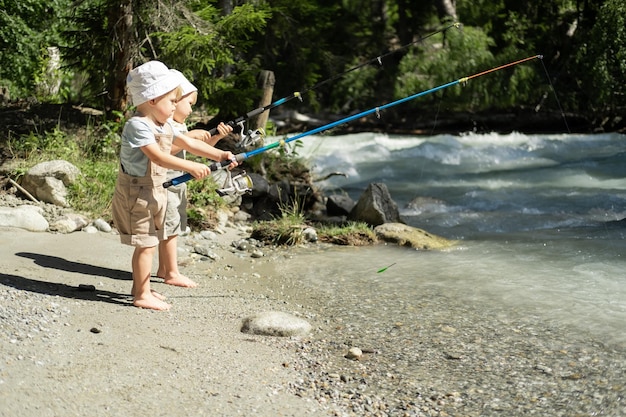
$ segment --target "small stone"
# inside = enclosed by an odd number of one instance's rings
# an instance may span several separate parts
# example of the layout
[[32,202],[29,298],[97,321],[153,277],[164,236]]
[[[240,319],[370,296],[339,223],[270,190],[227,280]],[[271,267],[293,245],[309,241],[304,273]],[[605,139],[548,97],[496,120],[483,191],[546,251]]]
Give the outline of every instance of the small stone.
[[93,222],[93,226],[100,231],[108,233],[110,233],[112,229],[108,222],[101,218],[98,219],[97,219]]
[[217,235],[215,232],[208,230],[204,230],[200,232],[200,234],[204,239],[213,241],[217,239]]
[[318,239],[318,237],[315,229],[311,227],[307,227],[307,228],[303,230],[303,236],[306,241],[311,242],[316,242]]
[[361,359],[363,354],[362,350],[356,347],[352,347],[344,357],[351,360],[359,360]]
[[301,336],[307,334],[311,329],[311,325],[306,320],[299,318],[287,313],[272,311],[258,313],[244,319],[241,330],[244,333],[262,335],[286,337],[293,336]]
[[445,355],[446,359],[454,360],[458,360],[462,358],[462,355],[458,353],[452,352],[446,352]]
[[441,331],[446,333],[450,333],[452,334],[456,332],[456,329],[450,326],[443,326],[441,329]]
[[242,240],[234,241],[232,243],[233,247],[241,251],[247,251],[250,245],[249,244],[245,239],[240,239]]
[[545,374],[550,375],[552,374],[552,370],[551,368],[540,364],[535,366],[535,369],[540,371],[544,373]]

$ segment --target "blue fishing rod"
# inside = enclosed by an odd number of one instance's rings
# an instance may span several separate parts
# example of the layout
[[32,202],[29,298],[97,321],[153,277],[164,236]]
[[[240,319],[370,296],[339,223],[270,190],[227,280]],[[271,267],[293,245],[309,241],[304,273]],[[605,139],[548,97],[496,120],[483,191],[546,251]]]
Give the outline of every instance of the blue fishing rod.
[[[234,159],[239,162],[251,157],[286,144],[304,137],[316,134],[374,113],[378,114],[382,110],[390,108],[417,98],[458,84],[465,84],[470,80],[502,69],[510,67],[535,59],[542,59],[543,55],[535,55],[497,67],[435,87],[378,107],[373,108],[328,124],[296,135],[287,139],[283,139],[259,148],[250,151],[237,154]],[[183,183],[192,179],[192,175],[187,173],[164,183],[165,188]],[[227,160],[228,161],[215,162],[209,165],[210,170],[213,171],[227,167],[233,161]]]
[[[412,45],[423,41],[439,33],[442,33],[453,27],[460,28],[460,23],[452,23],[446,27],[442,28],[427,35],[384,54],[371,59],[354,67],[305,89],[300,92],[295,92],[290,95],[277,100],[270,104],[253,110],[226,123],[228,125],[234,128],[238,125],[242,128],[242,135],[245,130],[243,124],[245,121],[262,113],[273,109],[297,97],[301,102],[303,94],[316,89],[326,84],[344,76],[349,73],[375,62],[382,66],[383,59],[390,55],[405,49]],[[209,132],[213,137],[217,132],[217,128],[212,128]]]

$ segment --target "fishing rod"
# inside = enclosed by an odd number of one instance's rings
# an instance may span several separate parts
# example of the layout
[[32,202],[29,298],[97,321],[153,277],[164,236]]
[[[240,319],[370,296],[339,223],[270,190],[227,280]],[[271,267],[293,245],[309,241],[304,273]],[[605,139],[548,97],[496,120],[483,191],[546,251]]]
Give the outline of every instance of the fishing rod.
[[[305,89],[300,92],[295,92],[288,96],[282,98],[266,106],[260,107],[251,111],[228,122],[226,124],[232,127],[240,126],[241,130],[242,138],[244,137],[244,122],[249,119],[262,113],[273,109],[295,98],[297,98],[302,101],[302,95],[319,87],[340,78],[353,71],[375,62],[382,66],[382,60],[388,56],[403,50],[416,43],[421,42],[439,33],[444,32],[453,27],[460,28],[460,23],[452,23],[446,27],[442,28],[416,40],[402,46],[354,67]],[[213,137],[217,132],[217,128],[212,128],[209,132]]]
[[[254,150],[237,154],[234,158],[238,163],[248,158],[272,149],[285,145],[290,142],[300,139],[306,136],[312,135],[352,121],[374,113],[379,115],[380,111],[409,101],[428,94],[459,84],[465,84],[470,80],[484,75],[510,67],[535,59],[542,59],[543,55],[535,55],[497,67],[438,86],[378,107],[373,108],[314,129],[296,135],[287,139],[283,139]],[[192,175],[187,173],[164,183],[165,188],[185,182],[194,179]],[[209,165],[210,171],[215,171],[226,167],[232,163],[232,159],[227,161],[215,162]]]

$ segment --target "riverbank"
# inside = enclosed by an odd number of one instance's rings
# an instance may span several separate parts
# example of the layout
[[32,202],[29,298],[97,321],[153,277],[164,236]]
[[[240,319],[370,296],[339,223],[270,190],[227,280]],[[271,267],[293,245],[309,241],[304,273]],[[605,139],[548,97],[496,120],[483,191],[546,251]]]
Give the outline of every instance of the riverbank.
[[2,416],[51,416],[122,415],[126,416],[165,415],[303,415],[320,412],[316,403],[288,392],[289,383],[298,379],[296,370],[291,367],[298,340],[251,336],[240,332],[242,318],[260,311],[275,310],[301,314],[297,306],[290,305],[276,294],[253,292],[246,282],[262,279],[268,273],[269,258],[259,261],[229,251],[230,242],[238,237],[237,229],[230,229],[211,243],[220,260],[196,260],[191,256],[182,256],[186,272],[200,284],[196,290],[167,286],[154,279],[153,288],[166,295],[173,308],[168,312],[155,312],[132,307],[129,293],[131,248],[123,246],[115,234],[77,232],[65,235],[26,232],[18,229],[0,230],[0,250],[3,268],[0,278],[1,340],[0,399]]
[[[564,416],[592,414],[623,415],[624,373],[626,366],[622,347],[607,346],[585,334],[575,334],[534,317],[448,297],[441,288],[425,286],[419,300],[403,298],[401,288],[394,294],[376,290],[377,282],[370,279],[363,295],[343,292],[341,273],[324,264],[329,251],[341,251],[347,266],[355,255],[371,250],[396,251],[396,247],[347,248],[321,245],[285,249],[261,248],[263,256],[254,258],[231,248],[232,242],[246,236],[245,232],[230,226],[210,244],[213,260],[192,255],[193,237],[181,239],[181,269],[201,285],[194,289],[169,287],[154,279],[154,288],[166,295],[174,308],[164,313],[133,308],[129,297],[131,249],[120,244],[115,234],[77,232],[66,235],[27,232],[14,229],[0,230],[0,259],[4,271],[0,274],[1,349],[0,390],[1,416],[83,416],[87,415],[164,416],[204,415],[209,416],[325,416],[440,416],[541,415]],[[314,328],[308,336],[291,339],[240,333],[243,318],[267,310],[286,312],[307,319]],[[315,285],[301,277],[313,267],[315,274],[337,274],[330,286]],[[345,358],[352,347],[364,352],[359,361]],[[382,308],[390,314],[376,314]]]

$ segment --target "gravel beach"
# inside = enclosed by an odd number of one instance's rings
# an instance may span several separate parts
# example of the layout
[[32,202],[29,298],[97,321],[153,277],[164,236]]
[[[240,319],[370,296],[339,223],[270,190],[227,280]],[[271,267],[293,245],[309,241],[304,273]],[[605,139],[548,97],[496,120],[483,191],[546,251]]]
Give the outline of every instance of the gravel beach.
[[[606,345],[588,335],[575,333],[530,316],[459,301],[438,287],[425,287],[420,300],[408,300],[397,294],[392,301],[375,291],[361,294],[343,292],[340,284],[323,288],[301,280],[298,273],[304,265],[320,264],[320,275],[328,272],[323,268],[324,252],[338,248],[316,244],[288,249],[257,247],[257,255],[233,248],[232,242],[248,237],[239,227],[229,227],[209,238],[192,235],[180,239],[182,271],[201,285],[190,289],[167,286],[154,277],[153,288],[167,296],[173,308],[165,313],[134,308],[129,297],[131,248],[121,245],[116,234],[75,232],[70,234],[34,233],[16,229],[0,229],[0,352],[0,416],[305,416],[626,416],[626,358],[624,346]],[[242,319],[264,310],[285,312],[307,320],[313,327],[309,335],[301,337],[272,337],[241,333]],[[208,257],[192,253],[199,242],[210,252]],[[343,248],[348,263],[351,248]]]

